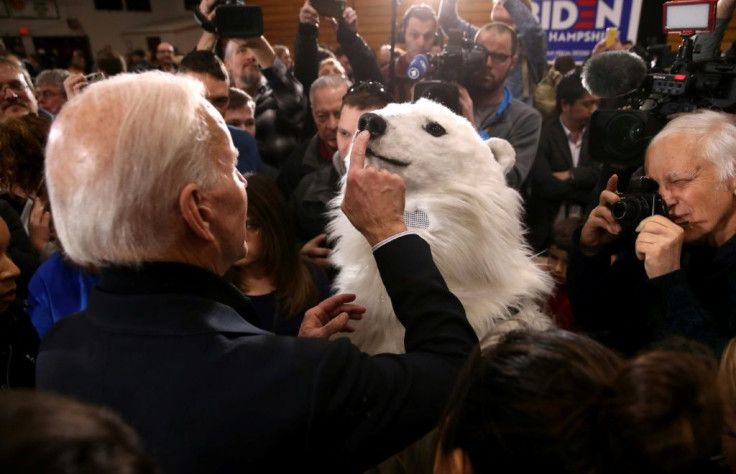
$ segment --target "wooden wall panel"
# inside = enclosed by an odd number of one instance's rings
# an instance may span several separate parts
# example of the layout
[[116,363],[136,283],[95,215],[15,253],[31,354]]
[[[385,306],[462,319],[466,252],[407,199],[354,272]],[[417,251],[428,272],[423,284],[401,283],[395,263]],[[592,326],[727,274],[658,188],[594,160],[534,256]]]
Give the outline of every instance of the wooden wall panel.
[[[264,28],[266,36],[272,44],[284,44],[292,48],[298,22],[298,14],[303,2],[298,0],[261,0],[247,3],[261,6],[264,16]],[[359,20],[358,30],[375,52],[383,43],[389,43],[391,11],[391,0],[351,0],[347,3],[356,10]],[[460,15],[474,24],[481,25],[489,21],[491,6],[491,0],[461,0],[459,7]],[[320,42],[324,43],[333,47],[337,45],[335,35],[326,18],[321,18],[320,29]],[[397,10],[397,19],[400,20],[405,10],[414,4],[423,3],[419,1],[402,0]],[[437,10],[440,0],[428,0],[424,2]]]

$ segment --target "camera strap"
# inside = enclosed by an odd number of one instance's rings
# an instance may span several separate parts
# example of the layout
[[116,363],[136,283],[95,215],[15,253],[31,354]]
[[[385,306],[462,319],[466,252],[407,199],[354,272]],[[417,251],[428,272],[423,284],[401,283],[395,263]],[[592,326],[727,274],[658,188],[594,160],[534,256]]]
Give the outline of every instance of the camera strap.
[[215,26],[200,10],[198,6],[194,8],[194,18],[197,24],[199,24],[205,31],[216,34],[218,33]]
[[497,109],[494,115],[484,128],[478,131],[478,133],[483,140],[491,139],[490,132],[491,126],[501,120],[502,115],[513,99],[510,91],[508,87],[504,87],[503,99],[501,103]]

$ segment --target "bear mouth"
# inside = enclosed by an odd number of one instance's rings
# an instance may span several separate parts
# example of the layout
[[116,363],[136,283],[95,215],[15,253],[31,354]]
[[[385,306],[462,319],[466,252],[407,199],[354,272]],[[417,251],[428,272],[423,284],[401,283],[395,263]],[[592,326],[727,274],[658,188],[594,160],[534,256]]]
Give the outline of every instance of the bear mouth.
[[369,147],[366,151],[366,156],[372,156],[380,160],[398,167],[407,167],[411,164],[409,163],[398,160],[389,158],[376,153],[371,149]]

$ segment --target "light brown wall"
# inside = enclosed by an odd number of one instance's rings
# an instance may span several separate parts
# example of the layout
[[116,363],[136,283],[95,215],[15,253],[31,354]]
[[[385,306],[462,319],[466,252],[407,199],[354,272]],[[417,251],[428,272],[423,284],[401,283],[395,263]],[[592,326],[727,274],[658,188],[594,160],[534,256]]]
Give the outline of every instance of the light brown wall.
[[[265,1],[253,1],[263,9],[265,35],[272,44],[285,44],[292,49],[298,21],[298,14],[303,2],[297,0]],[[352,0],[347,3],[356,10],[359,20],[358,30],[374,51],[378,49],[383,43],[389,43],[391,10],[391,0]],[[476,25],[482,25],[489,21],[492,0],[461,0],[459,7],[460,16]],[[337,43],[333,30],[329,25],[326,18],[321,18],[320,29],[320,41],[334,47]],[[422,3],[418,1],[403,0],[398,8],[396,21],[400,21],[404,11],[414,4]],[[436,10],[439,5],[439,0],[430,0],[425,2]]]

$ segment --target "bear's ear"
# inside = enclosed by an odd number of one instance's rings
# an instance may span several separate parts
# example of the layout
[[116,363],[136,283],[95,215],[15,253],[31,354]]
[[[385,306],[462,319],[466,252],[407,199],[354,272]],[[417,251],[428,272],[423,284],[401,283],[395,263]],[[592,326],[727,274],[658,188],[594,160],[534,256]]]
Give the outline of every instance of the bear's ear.
[[513,167],[515,163],[515,151],[510,143],[504,139],[496,138],[491,138],[485,141],[486,144],[490,149],[496,160],[504,169],[504,173],[508,173]]

